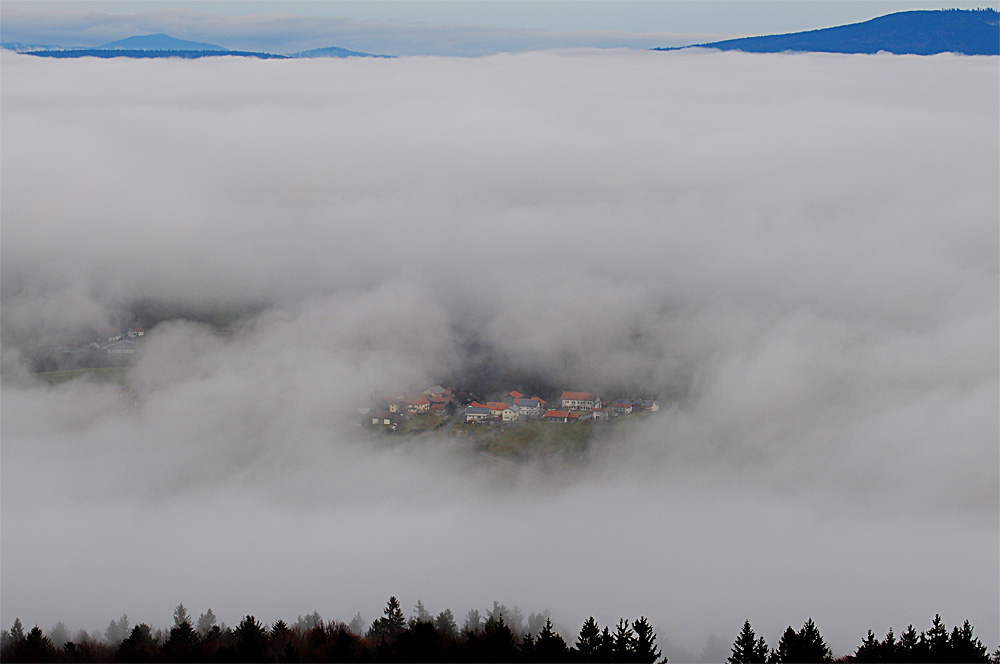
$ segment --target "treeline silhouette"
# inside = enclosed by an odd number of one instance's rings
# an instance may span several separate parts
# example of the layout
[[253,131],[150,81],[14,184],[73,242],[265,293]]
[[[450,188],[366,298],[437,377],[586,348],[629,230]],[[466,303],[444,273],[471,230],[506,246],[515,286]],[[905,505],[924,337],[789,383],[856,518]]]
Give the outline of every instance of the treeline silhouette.
[[[318,612],[299,617],[291,626],[281,619],[268,627],[249,614],[234,628],[218,623],[211,608],[193,621],[182,603],[174,610],[174,624],[169,630],[155,629],[144,623],[131,627],[127,615],[110,622],[101,639],[81,630],[72,639],[61,622],[46,634],[36,625],[26,633],[20,619],[0,634],[0,659],[6,662],[611,662],[620,663],[667,662],[656,642],[656,635],[645,616],[631,622],[621,618],[614,627],[600,627],[592,616],[585,621],[573,645],[555,631],[548,613],[530,614],[526,624],[521,612],[496,603],[484,617],[473,608],[460,629],[450,608],[433,617],[419,601],[410,619],[405,618],[397,599],[391,596],[382,615],[366,628],[359,613],[348,623],[322,620]],[[1000,647],[990,657],[968,621],[949,632],[939,616],[935,616],[929,631],[917,633],[911,624],[897,639],[891,629],[881,641],[870,629],[854,653],[836,660],[846,662],[1000,662]],[[790,625],[772,650],[746,620],[732,647],[729,664],[780,664],[836,661],[811,618],[797,632]]]

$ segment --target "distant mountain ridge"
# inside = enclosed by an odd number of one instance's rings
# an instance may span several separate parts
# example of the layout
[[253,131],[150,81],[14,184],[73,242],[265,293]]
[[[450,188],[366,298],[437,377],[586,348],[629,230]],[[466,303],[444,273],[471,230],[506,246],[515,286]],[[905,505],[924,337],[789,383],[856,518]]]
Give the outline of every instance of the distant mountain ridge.
[[284,59],[329,57],[340,58],[354,57],[391,58],[396,56],[373,54],[350,50],[334,46],[316,49],[285,55],[261,52],[231,50],[219,45],[178,39],[162,33],[146,35],[136,35],[95,47],[73,47],[30,45],[17,42],[5,42],[1,46],[5,49],[42,57],[63,58],[93,57],[106,58],[122,57],[135,58],[179,58],[192,59],[204,57],[220,56],[251,57],[261,59]]
[[145,35],[138,35],[115,41],[88,50],[152,50],[175,51],[229,51],[224,47],[212,44],[190,41],[178,39],[162,33]]
[[334,46],[322,48],[313,49],[292,54],[290,57],[301,58],[334,57],[341,58],[352,57],[392,58],[396,56],[382,55],[377,55],[368,53],[353,51]]
[[[994,9],[964,10],[909,11],[890,14],[859,23],[794,33],[742,38],[688,46],[679,48],[707,48],[762,53],[798,51],[842,53],[868,53],[887,52],[897,54],[929,55],[948,52],[970,55],[1000,55],[1000,15]],[[676,48],[659,48],[653,50],[679,50]]]

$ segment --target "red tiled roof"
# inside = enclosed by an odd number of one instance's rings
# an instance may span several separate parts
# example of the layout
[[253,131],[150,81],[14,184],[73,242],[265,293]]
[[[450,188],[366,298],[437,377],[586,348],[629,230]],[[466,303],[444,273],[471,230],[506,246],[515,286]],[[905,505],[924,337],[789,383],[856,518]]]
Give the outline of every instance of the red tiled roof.
[[591,401],[595,401],[595,396],[593,393],[579,392],[573,392],[567,391],[562,393],[561,400],[570,400]]
[[515,390],[508,393],[507,396],[511,396],[515,398],[516,399],[518,399],[524,396],[523,394]]
[[487,402],[486,407],[492,410],[502,410],[508,407],[507,405],[501,402]]
[[547,417],[568,418],[570,414],[569,411],[559,410],[547,410],[544,416]]

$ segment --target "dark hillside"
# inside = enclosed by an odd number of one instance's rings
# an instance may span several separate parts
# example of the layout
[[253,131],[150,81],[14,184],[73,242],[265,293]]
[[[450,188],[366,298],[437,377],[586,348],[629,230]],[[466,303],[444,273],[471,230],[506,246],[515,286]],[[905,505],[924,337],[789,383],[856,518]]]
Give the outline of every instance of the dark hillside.
[[860,23],[802,32],[777,35],[751,37],[694,45],[686,48],[697,47],[763,53],[798,51],[842,53],[876,53],[882,51],[899,54],[929,55],[948,52],[970,55],[1000,55],[1000,15],[993,9],[971,10],[908,11],[891,14]]

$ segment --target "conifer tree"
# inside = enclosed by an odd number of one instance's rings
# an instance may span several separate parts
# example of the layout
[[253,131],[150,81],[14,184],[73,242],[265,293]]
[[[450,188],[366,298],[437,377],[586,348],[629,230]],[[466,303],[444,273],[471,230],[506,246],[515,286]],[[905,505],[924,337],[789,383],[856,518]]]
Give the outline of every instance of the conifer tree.
[[10,646],[4,649],[4,661],[23,662],[46,662],[55,661],[60,654],[58,650],[53,647],[51,642],[36,624],[25,636],[21,629],[22,638],[12,641]]
[[600,629],[594,617],[590,616],[584,623],[576,642],[576,648],[584,662],[593,662],[598,661],[601,643],[601,634]]
[[109,645],[116,647],[126,638],[129,636],[129,620],[126,613],[118,621],[111,620],[105,631],[105,637]]
[[987,647],[977,638],[973,634],[973,628],[968,620],[965,620],[962,627],[954,627],[950,637],[950,661],[961,662],[990,662],[987,653]]
[[950,646],[947,629],[939,614],[936,614],[932,622],[931,629],[927,631],[923,638],[929,655],[929,661],[940,662],[951,661],[949,658],[950,650]]
[[70,636],[67,627],[62,621],[59,621],[48,631],[47,636],[55,649],[61,649],[66,643],[70,641]]
[[656,645],[656,637],[655,633],[645,617],[641,615],[640,619],[633,623],[633,627],[636,637],[634,643],[634,653],[631,661],[647,663],[651,664],[659,659],[662,654]]
[[148,662],[158,660],[157,651],[160,650],[154,640],[151,627],[145,623],[140,623],[133,628],[130,633],[119,645],[115,655],[115,662]]
[[740,633],[733,645],[731,656],[726,660],[731,664],[763,664],[767,661],[768,653],[768,648],[763,637],[757,637],[749,621],[746,620]]
[[895,662],[897,658],[898,645],[891,627],[886,634],[885,638],[879,643],[879,650],[882,661],[891,662]]
[[384,611],[385,617],[390,633],[397,635],[405,629],[406,621],[400,607],[400,603],[395,596],[391,596]]
[[536,641],[531,632],[526,632],[522,638],[518,646],[521,661],[526,662],[543,661],[541,660],[536,660]]
[[882,658],[881,643],[875,635],[873,631],[869,629],[865,638],[855,652],[853,661],[861,663],[882,662]]
[[605,626],[601,632],[597,661],[604,662],[610,662],[614,660],[614,635],[612,635],[608,626]]
[[267,654],[270,639],[262,623],[257,620],[253,615],[246,615],[233,631],[235,652],[241,661],[254,662],[264,661]]
[[201,657],[200,649],[198,648],[200,637],[192,626],[186,609],[181,603],[174,611],[174,625],[171,629],[168,636],[163,645],[163,649],[168,661],[175,662],[185,662],[198,661]]
[[913,662],[924,661],[927,659],[923,655],[923,644],[920,637],[911,623],[905,631],[901,634],[897,648],[897,657],[899,662]]
[[482,619],[478,609],[470,609],[467,614],[462,630],[466,634],[474,634],[479,633],[482,629]]
[[832,652],[826,644],[814,622],[810,617],[799,632],[800,642],[803,649],[803,657],[802,662],[832,662]]
[[617,625],[613,640],[613,657],[615,662],[623,662],[630,661],[631,657],[635,650],[635,635],[628,621],[622,618]]
[[199,634],[204,638],[212,628],[216,626],[216,617],[211,608],[209,608],[199,616],[196,627]]
[[456,638],[458,634],[457,625],[453,613],[450,609],[446,609],[439,613],[434,622],[436,627],[442,634],[452,638]]
[[798,643],[798,635],[792,627],[789,625],[783,633],[776,650],[772,652],[769,662],[773,664],[786,664],[798,662],[800,649]]
[[535,649],[535,653],[537,661],[546,662],[560,662],[566,660],[569,653],[569,649],[563,637],[554,631],[552,626],[551,619],[547,619],[537,638]]
[[187,610],[181,602],[175,609],[173,614],[174,620],[174,626],[179,626],[183,623],[187,623],[190,627],[190,619]]
[[773,661],[785,664],[791,663],[804,664],[827,662],[832,662],[832,653],[825,643],[813,620],[810,617],[800,630],[796,632],[789,626],[783,634],[777,650],[774,654]]
[[364,634],[366,623],[360,612],[357,612],[348,625],[348,629],[355,635],[360,636]]
[[419,598],[414,608],[412,619],[413,622],[432,622],[432,617],[422,602]]

